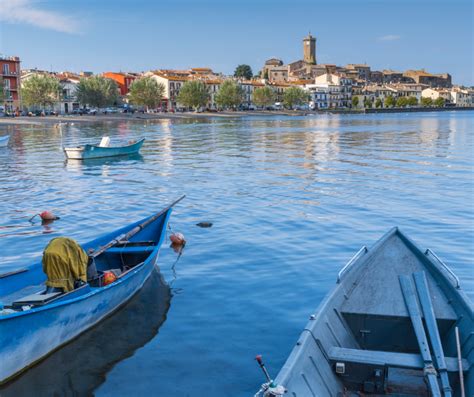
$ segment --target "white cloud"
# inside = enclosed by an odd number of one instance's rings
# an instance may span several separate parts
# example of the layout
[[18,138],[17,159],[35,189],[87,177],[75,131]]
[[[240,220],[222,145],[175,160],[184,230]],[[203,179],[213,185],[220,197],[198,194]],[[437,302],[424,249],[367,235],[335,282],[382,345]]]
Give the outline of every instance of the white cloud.
[[55,31],[74,34],[75,33],[79,33],[79,26],[76,20],[73,19],[67,15],[56,12],[38,9],[31,0],[0,0],[0,21],[4,21],[10,23],[22,23],[31,25],[46,29],[55,30]]
[[384,36],[378,37],[377,41],[395,41],[400,39],[402,37],[398,35],[386,35]]

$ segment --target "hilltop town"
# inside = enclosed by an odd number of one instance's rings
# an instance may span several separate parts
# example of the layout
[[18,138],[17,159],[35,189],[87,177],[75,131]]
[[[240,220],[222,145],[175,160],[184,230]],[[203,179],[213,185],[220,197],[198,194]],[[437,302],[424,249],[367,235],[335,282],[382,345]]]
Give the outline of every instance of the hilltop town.
[[[173,112],[187,110],[178,100],[179,92],[186,82],[199,80],[204,83],[208,92],[208,99],[204,109],[211,111],[220,110],[216,100],[216,95],[225,81],[232,80],[240,87],[242,94],[238,110],[255,110],[254,92],[259,88],[268,87],[274,92],[274,103],[266,109],[278,109],[283,107],[287,90],[296,86],[307,94],[308,100],[299,104],[298,108],[312,110],[358,110],[384,108],[433,106],[444,107],[474,107],[474,88],[455,86],[449,73],[435,74],[422,70],[395,71],[391,70],[374,70],[367,64],[348,64],[344,66],[333,64],[321,64],[317,63],[316,38],[310,34],[303,38],[303,59],[287,63],[277,58],[267,59],[258,74],[226,76],[207,67],[195,67],[184,70],[159,69],[142,72],[107,71],[100,75],[115,82],[120,97],[115,106],[127,106],[131,84],[142,77],[150,77],[164,87],[162,99],[157,107],[148,110],[154,112]],[[3,98],[0,110],[7,114],[26,114],[30,109],[22,102],[22,85],[34,76],[51,76],[58,80],[61,90],[50,109],[56,114],[74,114],[86,109],[88,104],[78,102],[76,89],[81,79],[87,79],[94,75],[90,72],[56,72],[34,69],[21,69],[20,57],[0,57],[0,81],[3,86]]]

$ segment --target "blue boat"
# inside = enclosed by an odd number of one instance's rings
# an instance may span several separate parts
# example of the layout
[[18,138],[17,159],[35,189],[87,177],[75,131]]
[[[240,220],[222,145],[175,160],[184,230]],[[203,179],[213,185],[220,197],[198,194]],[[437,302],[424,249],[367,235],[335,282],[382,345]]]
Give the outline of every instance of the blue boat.
[[166,228],[173,206],[185,197],[184,196],[154,215],[91,241],[82,246],[94,260],[99,273],[112,269],[120,269],[122,272],[113,283],[103,286],[93,286],[87,283],[69,292],[46,294],[45,287],[46,276],[43,272],[41,262],[9,273],[0,274],[0,301],[3,305],[0,315],[0,385],[11,379],[96,324],[126,303],[139,291],[152,272],[162,243],[166,233]]
[[8,145],[9,139],[9,135],[5,135],[7,136],[1,136],[0,139],[0,147],[6,147]]
[[66,147],[63,149],[67,158],[70,159],[80,160],[101,158],[108,157],[121,156],[130,155],[138,153],[143,144],[145,140],[144,138],[136,142],[126,145],[121,146],[117,146],[93,145],[87,144],[83,146],[71,147]]
[[[401,396],[474,397],[474,307],[462,289],[456,275],[429,249],[423,251],[396,227],[383,236],[371,249],[363,247],[339,273],[336,285],[311,316],[286,362],[273,382],[269,376],[257,395],[272,396],[311,397]],[[262,367],[261,357],[256,357]]]

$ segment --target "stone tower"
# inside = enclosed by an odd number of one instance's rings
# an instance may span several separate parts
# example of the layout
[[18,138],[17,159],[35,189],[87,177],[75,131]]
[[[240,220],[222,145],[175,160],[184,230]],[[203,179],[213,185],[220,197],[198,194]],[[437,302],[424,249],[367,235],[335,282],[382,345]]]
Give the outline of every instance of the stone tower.
[[309,33],[309,35],[303,39],[303,45],[304,61],[309,64],[316,64],[316,38],[311,35],[311,33]]

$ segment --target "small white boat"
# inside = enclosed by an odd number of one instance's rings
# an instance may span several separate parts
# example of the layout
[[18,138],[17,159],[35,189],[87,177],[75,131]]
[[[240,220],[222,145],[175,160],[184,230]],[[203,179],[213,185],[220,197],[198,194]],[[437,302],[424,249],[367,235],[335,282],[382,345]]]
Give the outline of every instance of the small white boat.
[[68,159],[84,160],[87,159],[108,157],[128,155],[138,153],[144,142],[144,139],[122,146],[109,146],[110,139],[107,137],[103,137],[101,143],[98,145],[91,145],[87,144],[83,146],[73,147],[65,147],[64,151]]
[[9,139],[9,135],[4,136],[0,137],[0,147],[6,147],[8,145]]

